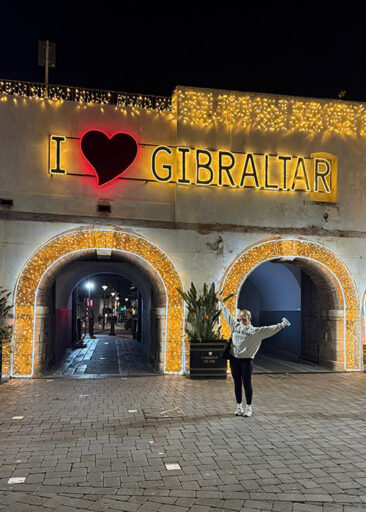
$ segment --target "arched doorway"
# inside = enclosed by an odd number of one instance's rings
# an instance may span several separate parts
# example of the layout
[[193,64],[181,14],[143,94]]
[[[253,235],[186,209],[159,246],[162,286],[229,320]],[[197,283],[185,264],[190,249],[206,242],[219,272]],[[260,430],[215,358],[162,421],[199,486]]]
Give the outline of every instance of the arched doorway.
[[[333,370],[358,370],[362,369],[361,354],[359,302],[356,288],[350,273],[342,261],[331,251],[319,244],[301,239],[274,239],[261,242],[252,246],[239,255],[232,263],[222,279],[221,286],[224,290],[224,294],[235,293],[227,304],[234,314],[242,287],[248,277],[257,267],[266,262],[275,261],[282,263],[286,262],[301,270],[310,279],[308,286],[314,285],[318,293],[319,309],[319,363]],[[308,338],[310,350],[314,350],[314,341]],[[309,303],[309,322],[314,311]],[[224,333],[228,336],[227,327],[224,322]]]
[[25,265],[19,277],[15,292],[15,310],[13,342],[12,376],[35,376],[41,372],[43,357],[43,348],[47,340],[47,328],[49,292],[56,275],[72,263],[82,258],[87,259],[99,252],[110,251],[116,259],[123,258],[143,275],[147,276],[153,287],[155,295],[154,313],[157,324],[157,342],[161,356],[161,370],[167,373],[178,373],[182,371],[184,354],[183,349],[183,302],[176,289],[183,287],[180,278],[172,262],[163,251],[142,236],[118,230],[76,229],[58,235],[40,247]]
[[127,375],[151,373],[153,371],[163,371],[162,364],[164,357],[162,350],[163,346],[158,342],[159,323],[161,319],[158,313],[160,305],[164,308],[165,299],[158,287],[159,283],[153,281],[145,268],[139,268],[119,251],[95,251],[81,252],[76,259],[55,271],[48,286],[44,287],[43,297],[44,307],[44,328],[38,346],[39,374],[77,376],[119,374]]

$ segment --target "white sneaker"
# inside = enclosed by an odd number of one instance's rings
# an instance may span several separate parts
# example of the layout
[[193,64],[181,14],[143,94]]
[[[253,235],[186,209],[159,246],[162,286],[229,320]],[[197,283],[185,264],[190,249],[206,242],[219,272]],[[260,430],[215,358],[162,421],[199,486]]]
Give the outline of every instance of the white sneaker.
[[247,417],[251,417],[252,415],[252,409],[251,405],[247,405],[245,411],[244,416]]
[[237,404],[237,407],[235,412],[235,416],[243,416],[244,414],[244,412],[242,404]]

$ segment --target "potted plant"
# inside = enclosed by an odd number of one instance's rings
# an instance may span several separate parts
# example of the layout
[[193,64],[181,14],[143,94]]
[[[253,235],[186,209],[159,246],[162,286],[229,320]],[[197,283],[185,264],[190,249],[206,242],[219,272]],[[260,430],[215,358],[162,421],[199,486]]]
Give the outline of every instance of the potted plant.
[[9,327],[5,325],[6,317],[9,310],[12,306],[8,304],[8,299],[10,294],[3,286],[0,290],[0,384],[3,377],[3,375],[9,376],[10,372],[10,332]]
[[[222,339],[221,332],[221,327],[218,322],[221,311],[218,306],[214,282],[210,287],[205,283],[201,294],[198,293],[195,285],[191,282],[191,287],[187,293],[177,289],[183,298],[187,307],[188,311],[185,331],[190,343],[190,378],[202,379],[203,378],[221,378],[225,379],[227,376],[227,361],[221,357],[221,353],[225,346],[226,340]],[[224,298],[224,301],[228,300],[232,295]]]

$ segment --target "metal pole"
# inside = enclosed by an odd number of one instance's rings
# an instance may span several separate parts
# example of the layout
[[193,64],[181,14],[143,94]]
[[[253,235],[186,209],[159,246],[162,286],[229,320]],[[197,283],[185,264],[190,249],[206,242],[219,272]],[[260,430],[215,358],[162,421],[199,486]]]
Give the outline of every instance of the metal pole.
[[102,324],[102,328],[104,331],[105,327],[105,290],[103,290],[103,310],[102,315],[103,313]]
[[45,73],[45,83],[46,89],[45,91],[46,95],[46,99],[48,96],[48,84],[49,76],[48,78],[49,64],[49,42],[47,39],[46,44],[46,54]]
[[85,300],[85,318],[84,333],[86,337],[87,331],[87,324],[88,314],[87,299],[83,299]]
[[89,337],[91,337],[91,333],[90,330],[91,332],[90,321],[90,287],[88,287],[88,320],[87,318],[88,323]]

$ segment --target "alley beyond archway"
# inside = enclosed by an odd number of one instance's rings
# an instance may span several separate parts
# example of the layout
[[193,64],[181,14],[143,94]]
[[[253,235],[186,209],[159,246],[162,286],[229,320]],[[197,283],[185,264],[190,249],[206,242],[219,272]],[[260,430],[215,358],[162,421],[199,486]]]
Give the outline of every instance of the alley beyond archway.
[[137,376],[155,375],[152,366],[146,359],[142,351],[140,343],[130,335],[123,333],[117,328],[117,335],[113,336],[103,333],[97,334],[95,339],[91,339],[87,336],[84,341],[85,347],[67,351],[60,361],[45,374],[46,377],[62,377],[85,378],[116,376],[126,377]]

